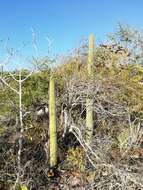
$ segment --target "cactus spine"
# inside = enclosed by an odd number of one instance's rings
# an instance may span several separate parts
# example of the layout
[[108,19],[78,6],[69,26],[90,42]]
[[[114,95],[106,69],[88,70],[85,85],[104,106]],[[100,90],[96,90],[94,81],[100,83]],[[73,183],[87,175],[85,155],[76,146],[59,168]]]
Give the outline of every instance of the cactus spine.
[[[86,101],[86,140],[89,145],[91,142],[93,131],[93,99],[89,97],[90,93],[90,87],[89,90]],[[88,72],[88,76],[89,80],[91,79],[93,75],[93,71],[94,57],[94,36],[92,33],[89,37],[89,44],[88,57],[87,68]]]
[[57,138],[56,121],[56,113],[55,96],[55,81],[53,76],[50,77],[49,92],[49,128],[50,144],[50,167],[55,167],[57,164]]

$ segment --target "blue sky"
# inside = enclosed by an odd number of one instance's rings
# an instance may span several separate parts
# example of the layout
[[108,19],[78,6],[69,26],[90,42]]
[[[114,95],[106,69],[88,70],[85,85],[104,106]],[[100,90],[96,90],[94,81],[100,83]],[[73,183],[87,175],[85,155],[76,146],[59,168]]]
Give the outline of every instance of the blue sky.
[[[27,42],[32,40],[30,27],[34,27],[38,37],[38,46],[40,50],[40,54],[46,55],[48,46],[45,38],[47,34],[52,40],[53,42],[53,47],[52,49],[53,53],[65,53],[69,50],[73,48],[78,46],[79,42],[83,37],[87,37],[91,32],[95,34],[97,41],[101,41],[104,40],[107,33],[114,31],[118,22],[125,23],[134,26],[138,28],[143,28],[143,0],[0,0],[0,39],[6,39],[8,36],[11,40],[11,45],[15,47],[19,47],[23,41]],[[26,53],[32,53],[32,50],[27,49]]]

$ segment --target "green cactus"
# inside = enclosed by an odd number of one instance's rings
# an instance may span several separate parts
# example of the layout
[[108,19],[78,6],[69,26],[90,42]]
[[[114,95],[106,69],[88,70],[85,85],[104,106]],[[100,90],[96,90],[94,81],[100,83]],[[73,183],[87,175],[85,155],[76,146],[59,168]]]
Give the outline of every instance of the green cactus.
[[[89,97],[90,91],[89,93],[86,100],[86,140],[89,145],[91,142],[93,131],[93,99]],[[89,38],[89,44],[88,59],[87,67],[88,71],[88,75],[89,79],[91,79],[93,75],[93,71],[94,57],[94,36],[92,33]]]
[[55,81],[53,76],[50,77],[49,92],[49,128],[50,144],[50,167],[55,167],[57,164],[57,138],[56,121],[56,113],[55,96]]
[[91,77],[93,76],[93,72],[94,58],[94,36],[92,33],[89,37],[89,43],[88,58],[87,68],[88,70],[88,76]]

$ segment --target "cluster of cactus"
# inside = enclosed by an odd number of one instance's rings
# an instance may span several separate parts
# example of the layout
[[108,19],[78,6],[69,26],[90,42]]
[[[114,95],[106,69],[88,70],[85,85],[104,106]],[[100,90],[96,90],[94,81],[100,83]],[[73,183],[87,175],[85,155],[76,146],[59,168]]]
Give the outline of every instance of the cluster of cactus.
[[[57,138],[56,119],[56,114],[55,95],[55,82],[53,74],[50,78],[49,91],[49,127],[50,145],[50,167],[55,167],[57,164]],[[93,130],[93,100],[90,96],[89,98],[90,92],[86,100],[86,140],[89,145],[90,143],[92,138]],[[93,75],[94,54],[94,37],[92,33],[89,38],[89,44],[88,61],[87,65],[88,75],[89,79],[91,79]]]

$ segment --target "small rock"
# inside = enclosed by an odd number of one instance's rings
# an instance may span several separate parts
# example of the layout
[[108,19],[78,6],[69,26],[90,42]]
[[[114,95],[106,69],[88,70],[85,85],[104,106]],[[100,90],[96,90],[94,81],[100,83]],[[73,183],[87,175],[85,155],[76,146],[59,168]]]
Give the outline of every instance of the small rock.
[[69,182],[71,187],[75,187],[80,185],[81,181],[82,180],[78,177],[72,177]]

